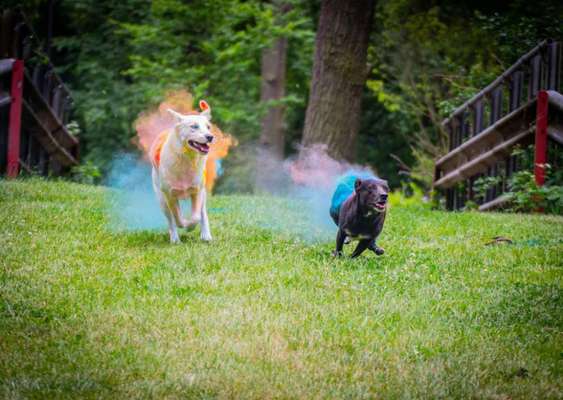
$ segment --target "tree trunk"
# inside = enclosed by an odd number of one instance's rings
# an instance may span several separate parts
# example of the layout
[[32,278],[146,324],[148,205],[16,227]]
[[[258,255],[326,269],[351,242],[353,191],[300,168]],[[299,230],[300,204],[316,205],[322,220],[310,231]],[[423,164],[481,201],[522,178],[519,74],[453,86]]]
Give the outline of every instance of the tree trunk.
[[302,142],[306,146],[318,143],[326,143],[330,155],[337,159],[346,159],[352,162],[355,156],[356,142],[360,122],[361,98],[368,71],[366,64],[368,41],[376,0],[322,0],[319,23],[316,38],[316,45],[313,69],[313,74]]
[[[261,93],[261,102],[264,103],[282,99],[285,95],[286,68],[287,38],[283,37],[275,38],[271,47],[267,48],[262,51],[261,73],[262,78]],[[261,148],[279,159],[283,158],[284,148],[284,132],[283,128],[284,116],[284,107],[281,105],[269,106],[267,113],[262,120],[262,126],[260,140]]]
[[[284,105],[269,105],[267,111],[262,120],[262,126],[259,141],[260,145],[258,151],[257,158],[256,183],[259,190],[275,193],[280,190],[281,185],[279,170],[281,161],[284,155],[285,142],[284,137]],[[261,64],[261,103],[265,103],[281,100],[285,95],[286,75],[287,37],[278,37],[273,39],[272,45],[262,51]],[[273,0],[272,4],[277,14],[277,24],[284,15],[290,10],[291,6],[283,0]]]

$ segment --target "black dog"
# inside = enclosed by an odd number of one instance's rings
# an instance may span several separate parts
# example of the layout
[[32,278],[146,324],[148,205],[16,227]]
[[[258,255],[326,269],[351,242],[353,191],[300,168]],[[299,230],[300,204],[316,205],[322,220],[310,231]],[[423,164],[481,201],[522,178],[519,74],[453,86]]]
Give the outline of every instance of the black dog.
[[377,255],[382,255],[385,251],[376,245],[376,239],[382,231],[386,214],[387,199],[389,190],[387,182],[377,178],[362,179],[356,178],[354,185],[354,190],[350,196],[338,207],[331,208],[330,213],[332,218],[339,228],[336,240],[336,249],[332,255],[341,257],[343,245],[347,239],[359,239],[359,242],[351,257],[354,258],[358,256],[366,249],[370,249]]

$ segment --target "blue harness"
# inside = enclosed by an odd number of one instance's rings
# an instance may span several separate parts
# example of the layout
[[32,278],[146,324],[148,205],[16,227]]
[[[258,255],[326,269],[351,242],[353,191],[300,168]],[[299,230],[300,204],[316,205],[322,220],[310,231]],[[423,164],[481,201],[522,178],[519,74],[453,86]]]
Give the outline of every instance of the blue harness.
[[359,178],[363,180],[366,179],[380,179],[372,174],[368,172],[353,171],[349,171],[339,178],[336,188],[331,200],[330,213],[332,215],[339,216],[340,208],[344,201],[351,195],[352,195],[355,189],[354,187],[356,179]]

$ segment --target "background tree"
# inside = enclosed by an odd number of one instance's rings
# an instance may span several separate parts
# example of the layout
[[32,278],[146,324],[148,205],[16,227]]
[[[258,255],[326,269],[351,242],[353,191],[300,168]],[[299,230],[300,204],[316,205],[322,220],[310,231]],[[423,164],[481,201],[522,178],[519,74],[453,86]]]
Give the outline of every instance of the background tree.
[[[261,130],[259,140],[258,157],[257,182],[259,189],[268,190],[265,184],[271,180],[273,165],[271,161],[279,162],[283,160],[285,144],[284,131],[284,113],[285,107],[282,102],[285,95],[287,53],[288,41],[286,36],[274,36],[270,45],[262,49],[261,60],[261,92],[260,101],[266,109],[261,122]],[[290,9],[291,5],[282,1],[273,1],[272,6],[276,25],[283,24],[281,20]]]
[[319,24],[317,30],[314,63],[309,103],[307,109],[303,138],[303,144],[326,143],[330,154],[336,158],[355,159],[357,133],[359,129],[362,93],[368,73],[366,62],[369,35],[376,0],[360,0],[352,1],[324,0],[321,5]]
[[[261,60],[261,95],[260,100],[266,107],[266,111],[261,123],[260,144],[262,148],[275,157],[281,159],[283,158],[285,145],[284,138],[284,106],[279,102],[285,97],[287,51],[288,41],[286,36],[278,36],[273,38],[271,45],[262,49]],[[280,23],[279,19],[290,9],[290,5],[281,1],[273,1],[274,13],[278,14],[276,24]]]

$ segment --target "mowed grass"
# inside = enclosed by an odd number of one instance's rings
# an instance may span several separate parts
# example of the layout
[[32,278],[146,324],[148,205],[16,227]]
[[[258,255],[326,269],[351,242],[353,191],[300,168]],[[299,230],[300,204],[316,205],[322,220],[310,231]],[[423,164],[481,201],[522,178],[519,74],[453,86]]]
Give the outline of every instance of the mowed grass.
[[[216,196],[211,199],[211,222],[215,241],[211,244],[200,243],[198,232],[182,233],[182,245],[171,246],[165,231],[117,232],[108,229],[107,189],[61,182],[31,181],[0,182],[0,398],[210,398],[445,398],[536,399],[562,397],[563,335],[562,267],[563,263],[563,218],[553,216],[435,212],[418,207],[392,206],[379,244],[387,250],[381,258],[367,252],[358,259],[335,260],[329,256],[333,243],[308,244],[249,223],[249,200],[255,204],[271,200],[238,196]],[[485,246],[495,235],[511,238],[514,243]]]

